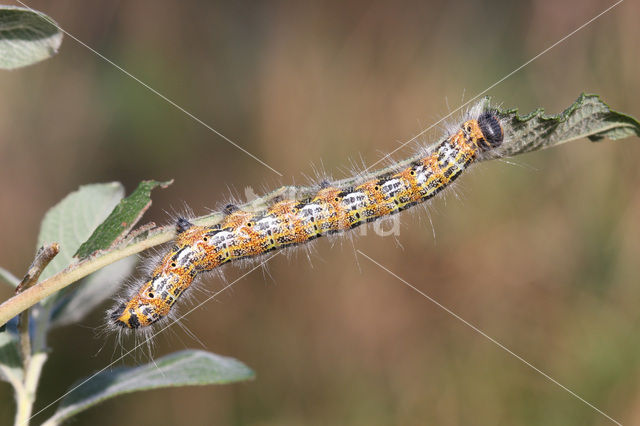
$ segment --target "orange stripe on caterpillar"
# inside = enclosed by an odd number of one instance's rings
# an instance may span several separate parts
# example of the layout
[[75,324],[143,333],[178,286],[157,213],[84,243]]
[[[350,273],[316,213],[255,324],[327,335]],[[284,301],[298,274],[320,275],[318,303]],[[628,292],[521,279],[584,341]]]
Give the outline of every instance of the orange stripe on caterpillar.
[[363,224],[398,212],[429,199],[445,188],[454,180],[479,156],[501,145],[503,138],[503,130],[497,117],[492,111],[486,111],[477,118],[466,121],[458,130],[440,143],[427,155],[407,165],[372,175],[353,186],[344,187],[322,184],[316,194],[302,199],[278,200],[262,211],[245,212],[232,205],[226,209],[228,214],[221,223],[213,226],[196,226],[181,218],[177,224],[178,235],[173,245],[147,280],[129,299],[112,310],[110,317],[115,325],[129,329],[146,327],[166,317],[178,299],[191,285],[199,273],[212,270],[228,262],[251,257],[309,241],[324,235],[343,232]]

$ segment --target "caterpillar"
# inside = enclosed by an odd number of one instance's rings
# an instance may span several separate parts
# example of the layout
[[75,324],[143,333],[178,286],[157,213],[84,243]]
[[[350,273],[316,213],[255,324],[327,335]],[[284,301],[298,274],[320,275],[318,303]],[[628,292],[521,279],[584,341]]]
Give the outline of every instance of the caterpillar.
[[320,237],[344,232],[369,222],[395,214],[430,199],[447,187],[481,156],[488,155],[503,143],[504,133],[497,111],[480,106],[471,110],[471,117],[440,142],[420,155],[359,179],[339,181],[334,183],[325,180],[315,186],[314,191],[286,199],[276,198],[267,206],[257,211],[245,211],[232,204],[225,208],[225,216],[221,223],[210,226],[198,226],[183,218],[178,219],[176,224],[177,238],[140,287],[134,288],[130,296],[109,312],[108,316],[115,328],[132,330],[147,327],[167,317],[176,303],[200,273],[214,270],[227,263],[258,256],[273,251],[305,243]]

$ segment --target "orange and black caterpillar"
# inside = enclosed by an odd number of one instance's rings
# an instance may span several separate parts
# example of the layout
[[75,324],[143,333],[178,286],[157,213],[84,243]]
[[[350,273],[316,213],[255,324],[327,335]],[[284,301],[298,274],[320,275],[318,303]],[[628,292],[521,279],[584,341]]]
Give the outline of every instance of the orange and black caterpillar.
[[174,304],[191,285],[199,273],[212,270],[232,261],[254,257],[272,251],[304,243],[325,235],[343,232],[361,225],[399,212],[431,198],[448,186],[474,161],[502,144],[504,132],[496,112],[485,111],[463,123],[457,130],[419,158],[395,166],[361,179],[355,185],[353,180],[332,183],[325,181],[316,186],[313,192],[289,199],[275,199],[271,205],[259,211],[244,211],[232,205],[226,208],[227,215],[221,223],[211,226],[197,226],[182,218],[177,221],[177,237],[171,248],[145,282],[124,302],[115,307],[109,315],[113,324],[126,329],[146,327],[168,316]]

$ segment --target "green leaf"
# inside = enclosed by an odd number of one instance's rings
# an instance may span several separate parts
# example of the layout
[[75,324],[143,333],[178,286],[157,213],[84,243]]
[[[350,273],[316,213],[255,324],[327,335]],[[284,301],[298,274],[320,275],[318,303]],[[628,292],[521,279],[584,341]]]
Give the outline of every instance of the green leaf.
[[632,117],[614,111],[596,95],[590,94],[582,94],[571,106],[561,113],[556,115],[546,115],[544,109],[538,109],[525,116],[519,116],[516,109],[497,112],[506,124],[505,141],[500,150],[501,155],[511,156],[546,148],[582,138],[588,138],[592,141],[599,141],[605,138],[614,139],[619,139],[631,136],[640,136],[640,123]]
[[0,379],[9,382],[21,381],[23,376],[23,371],[20,358],[17,335],[5,330],[0,332]]
[[11,6],[0,6],[0,69],[13,69],[30,65],[51,57],[56,54],[61,44],[63,35],[57,24],[45,14],[29,9]]
[[61,306],[54,311],[51,318],[52,326],[62,326],[78,322],[106,299],[111,297],[118,289],[125,278],[131,274],[137,261],[136,256],[130,256],[103,268],[94,273],[76,285],[74,289],[61,298],[59,302]]
[[127,367],[102,372],[81,381],[79,387],[72,387],[71,391],[62,401],[55,414],[44,424],[49,425],[56,425],[82,411],[107,399],[120,395],[138,391],[161,388],[195,385],[224,384],[254,379],[254,372],[238,360],[198,350],[186,350],[165,356],[145,365],[131,368]]
[[0,267],[0,279],[1,279],[11,286],[15,287],[20,283],[20,279],[16,277],[10,272],[4,268]]
[[82,259],[99,250],[103,250],[108,248],[122,236],[127,234],[139,220],[151,204],[150,194],[153,189],[159,186],[165,188],[170,185],[173,181],[161,182],[150,180],[148,181],[142,181],[133,193],[118,204],[108,217],[93,233],[86,242],[82,244],[76,252],[75,257]]
[[98,225],[102,223],[124,195],[124,190],[121,184],[117,182],[94,184],[82,186],[76,191],[68,195],[61,201],[47,212],[42,223],[38,239],[38,248],[44,243],[58,242],[60,246],[60,252],[45,269],[40,277],[41,281],[59,272],[68,266],[73,261],[73,255],[81,245],[92,233]]

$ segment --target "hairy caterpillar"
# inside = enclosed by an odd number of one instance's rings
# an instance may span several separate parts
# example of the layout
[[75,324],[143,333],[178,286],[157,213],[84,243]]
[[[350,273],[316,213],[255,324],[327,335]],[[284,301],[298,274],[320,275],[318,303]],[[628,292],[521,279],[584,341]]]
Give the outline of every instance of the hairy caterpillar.
[[199,273],[212,270],[232,261],[254,257],[272,251],[304,243],[322,236],[343,232],[364,224],[399,212],[431,198],[448,186],[479,157],[487,154],[502,144],[504,132],[496,111],[482,109],[466,121],[454,132],[418,158],[367,176],[359,181],[321,182],[311,194],[287,199],[274,199],[271,205],[259,211],[244,211],[232,205],[227,206],[226,216],[221,223],[211,226],[197,226],[182,218],[177,221],[178,236],[172,246],[142,285],[133,291],[129,298],[115,307],[109,314],[112,324],[129,330],[146,327],[168,316],[176,302],[191,285]]

